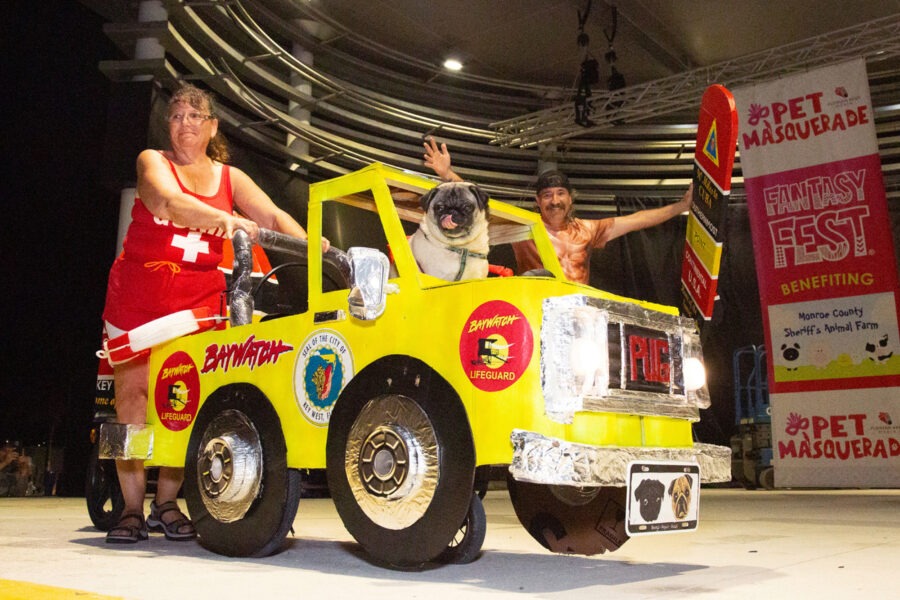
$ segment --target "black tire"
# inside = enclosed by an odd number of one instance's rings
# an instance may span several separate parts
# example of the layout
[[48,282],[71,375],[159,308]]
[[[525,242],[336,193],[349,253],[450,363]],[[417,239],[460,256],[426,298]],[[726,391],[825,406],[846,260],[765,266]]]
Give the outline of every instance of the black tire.
[[206,548],[221,555],[261,557],[280,551],[295,517],[300,499],[301,473],[287,467],[285,443],[278,415],[258,389],[248,384],[234,384],[217,389],[207,400],[200,411],[194,424],[186,455],[184,495],[190,515],[198,532],[200,543]]
[[774,467],[768,467],[761,470],[759,477],[759,482],[763,489],[768,490],[775,490],[774,475]]
[[406,356],[389,356],[375,363],[352,379],[337,401],[329,425],[326,453],[329,488],[337,510],[347,530],[373,558],[398,568],[415,567],[435,559],[449,546],[466,517],[472,499],[475,465],[474,443],[465,410],[453,388],[423,362]]
[[487,525],[486,515],[481,497],[477,493],[472,496],[469,509],[464,521],[450,545],[443,551],[439,557],[440,562],[451,564],[467,564],[473,562],[480,554],[486,533]]
[[572,486],[558,486],[517,481],[510,475],[507,480],[510,497],[518,519],[534,539],[547,549],[555,553],[594,555],[616,550],[629,539],[625,529],[626,505],[626,487],[608,487],[580,488]]
[[117,524],[124,506],[124,498],[121,491],[114,459],[99,459],[99,446],[94,444],[90,456],[87,471],[85,490],[85,497],[89,516],[94,526],[101,531],[107,531]]

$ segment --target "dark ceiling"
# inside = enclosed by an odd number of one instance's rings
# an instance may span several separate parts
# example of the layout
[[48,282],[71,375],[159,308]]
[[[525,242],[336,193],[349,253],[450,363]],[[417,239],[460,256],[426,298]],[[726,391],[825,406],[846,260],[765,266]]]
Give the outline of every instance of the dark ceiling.
[[[586,49],[578,44],[579,16],[587,14],[582,31],[589,37],[588,51],[598,60],[605,76],[608,66],[605,57],[611,41],[617,58],[616,64],[628,84],[643,83],[829,33],[900,12],[900,0],[794,0],[778,1],[680,0],[626,0],[615,2],[600,0],[435,0],[311,0],[308,4],[354,36],[371,40],[383,47],[437,66],[452,49],[462,56],[468,74],[544,86],[564,87],[573,85]],[[288,16],[292,3],[278,0],[266,3],[281,8]]]
[[[270,155],[298,166],[313,179],[357,169],[373,160],[421,172],[421,137],[431,134],[450,144],[457,169],[501,198],[522,198],[542,165],[555,164],[571,174],[587,204],[609,208],[612,196],[649,194],[673,197],[691,177],[694,129],[700,97],[707,84],[743,85],[859,56],[866,58],[887,179],[900,180],[900,75],[900,0],[792,0],[788,1],[662,0],[459,0],[438,2],[421,0],[149,0],[81,0],[108,20],[107,31],[127,57],[134,57],[136,38],[156,36],[165,48],[165,62],[109,61],[101,67],[113,80],[148,72],[165,86],[186,78],[203,80],[226,102],[225,125],[236,135]],[[592,85],[594,112],[589,127],[573,121],[574,90],[585,59],[597,60],[598,81]],[[609,91],[612,52],[627,87]],[[461,74],[449,74],[440,64],[451,53],[466,64]],[[163,8],[161,20],[138,16],[138,6]],[[285,148],[285,135],[303,141],[302,148]],[[740,165],[736,163],[735,182],[740,185]]]

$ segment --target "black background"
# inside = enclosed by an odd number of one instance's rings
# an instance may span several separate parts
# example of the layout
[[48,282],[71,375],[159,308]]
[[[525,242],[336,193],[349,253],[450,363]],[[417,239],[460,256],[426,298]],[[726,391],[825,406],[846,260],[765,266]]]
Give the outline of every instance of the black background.
[[100,186],[99,177],[111,83],[97,68],[100,60],[122,58],[102,30],[102,18],[73,0],[16,1],[5,3],[2,11],[2,87],[4,95],[2,146],[3,251],[3,295],[2,414],[0,418],[0,439],[16,439],[25,445],[48,444],[65,448],[65,461],[56,492],[61,495],[82,495],[96,375],[102,311],[107,273],[115,254],[119,194]]

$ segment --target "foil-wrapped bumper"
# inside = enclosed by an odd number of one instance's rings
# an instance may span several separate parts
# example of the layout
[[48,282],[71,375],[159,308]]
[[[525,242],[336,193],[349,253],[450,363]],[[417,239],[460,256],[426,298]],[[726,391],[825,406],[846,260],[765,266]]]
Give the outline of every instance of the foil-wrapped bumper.
[[98,443],[99,459],[146,460],[152,458],[153,450],[153,429],[145,425],[113,423],[101,423],[99,430]]
[[627,463],[635,461],[694,462],[699,464],[702,483],[726,482],[731,480],[731,448],[708,444],[695,444],[691,447],[638,447],[592,446],[543,436],[532,432],[514,430],[510,437],[515,450],[509,470],[512,476],[518,481],[552,485],[585,486],[626,486]]

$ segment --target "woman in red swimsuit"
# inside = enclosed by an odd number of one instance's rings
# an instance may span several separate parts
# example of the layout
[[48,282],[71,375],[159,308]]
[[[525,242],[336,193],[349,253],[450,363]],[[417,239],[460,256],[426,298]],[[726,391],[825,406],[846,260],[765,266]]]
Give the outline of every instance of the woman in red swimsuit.
[[[241,170],[227,165],[227,148],[218,132],[218,123],[211,95],[190,84],[178,90],[169,101],[167,117],[171,149],[163,151],[148,149],[140,153],[137,160],[137,196],[122,252],[111,268],[103,317],[110,339],[145,323],[177,311],[207,307],[215,314],[221,314],[221,297],[225,288],[224,276],[218,269],[225,237],[230,239],[237,230],[244,230],[256,241],[261,226],[306,240],[306,232],[289,214],[282,210]],[[183,468],[161,467],[155,498],[151,504],[149,518],[144,519],[146,476],[142,460],[117,460],[117,468],[125,502],[120,522],[106,534],[109,543],[133,543],[148,538],[148,529],[163,532],[168,540],[185,540],[197,537],[192,523],[179,509],[175,501],[183,479]],[[146,356],[114,366],[117,422],[129,424],[144,424],[146,420],[149,368]]]

